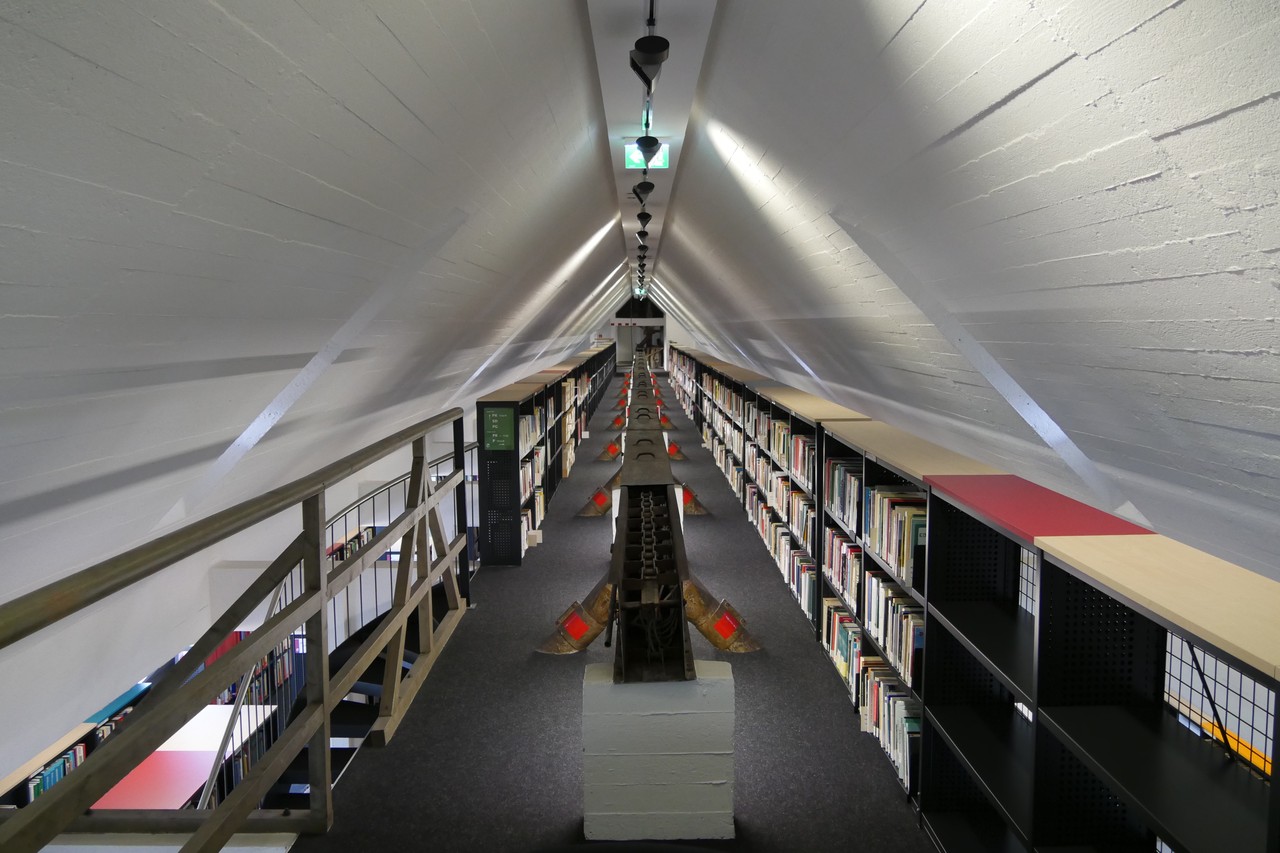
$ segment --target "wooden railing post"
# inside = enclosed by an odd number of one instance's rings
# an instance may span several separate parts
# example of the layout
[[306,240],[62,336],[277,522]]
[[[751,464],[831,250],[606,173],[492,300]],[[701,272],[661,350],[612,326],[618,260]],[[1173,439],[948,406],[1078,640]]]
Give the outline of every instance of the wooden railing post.
[[[329,694],[330,681],[328,648],[329,632],[328,617],[329,607],[323,606],[305,622],[306,672],[305,692],[307,705],[322,708],[322,724],[308,744],[308,774],[310,786],[310,809],[313,831],[326,832],[332,824],[333,815],[331,773]],[[327,601],[327,572],[324,565],[326,519],[324,489],[303,500],[303,583],[305,591],[318,593],[323,601]]]
[[[366,740],[371,746],[384,746],[393,735],[403,711],[400,689],[407,637],[408,619],[413,617],[405,613],[414,571],[415,549],[419,537],[415,534],[421,522],[417,522],[407,530],[402,537],[393,581],[394,587],[392,601],[385,618],[399,623],[393,632],[383,652],[385,664],[378,716]],[[426,476],[426,437],[416,438],[412,444],[413,458],[405,504],[406,511],[422,506]],[[416,558],[418,566],[428,557],[419,549]]]

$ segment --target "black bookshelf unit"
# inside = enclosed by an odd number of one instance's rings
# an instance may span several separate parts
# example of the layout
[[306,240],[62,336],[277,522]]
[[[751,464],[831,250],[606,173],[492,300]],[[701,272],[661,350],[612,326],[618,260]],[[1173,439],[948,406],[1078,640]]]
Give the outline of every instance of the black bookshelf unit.
[[600,346],[476,400],[479,475],[480,565],[520,565],[527,548],[538,540],[547,505],[576,462],[576,448],[586,434],[586,425],[601,398],[615,363],[615,345]]
[[[700,352],[673,349],[672,385],[776,559],[780,551],[768,532],[787,535],[786,555],[811,554],[822,570],[806,611],[859,712],[859,727],[879,738],[929,836],[945,851],[1280,851],[1280,802],[1269,775],[1278,760],[1275,697],[1280,685],[1280,584],[876,421],[806,418],[803,395]],[[809,533],[792,504],[814,502]]]

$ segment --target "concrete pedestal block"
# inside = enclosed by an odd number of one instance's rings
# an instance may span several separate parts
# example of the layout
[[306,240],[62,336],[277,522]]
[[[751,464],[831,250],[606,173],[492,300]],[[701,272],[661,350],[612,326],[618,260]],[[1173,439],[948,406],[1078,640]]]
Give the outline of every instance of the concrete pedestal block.
[[584,791],[584,831],[588,840],[661,840],[734,838],[733,781],[734,686],[730,663],[696,660],[696,681],[641,684],[613,684],[613,664],[590,664],[585,671],[583,701]]

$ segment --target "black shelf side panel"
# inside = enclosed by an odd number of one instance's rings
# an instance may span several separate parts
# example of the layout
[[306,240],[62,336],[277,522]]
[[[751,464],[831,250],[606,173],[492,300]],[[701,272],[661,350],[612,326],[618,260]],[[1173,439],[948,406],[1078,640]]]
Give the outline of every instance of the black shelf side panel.
[[1119,797],[1057,739],[1041,727],[1037,734],[1035,799],[1033,823],[1037,847],[1086,847],[1111,851],[1155,851],[1156,837],[1132,811],[1124,800]]

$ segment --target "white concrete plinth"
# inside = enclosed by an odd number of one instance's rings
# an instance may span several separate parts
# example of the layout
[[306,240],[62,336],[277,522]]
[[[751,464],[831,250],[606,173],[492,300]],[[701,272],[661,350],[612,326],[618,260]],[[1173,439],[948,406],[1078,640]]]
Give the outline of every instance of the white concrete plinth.
[[696,661],[696,681],[640,684],[613,684],[613,664],[590,664],[585,670],[583,700],[584,788],[584,833],[588,840],[661,840],[734,838],[733,779],[734,683],[730,664],[717,661]]

